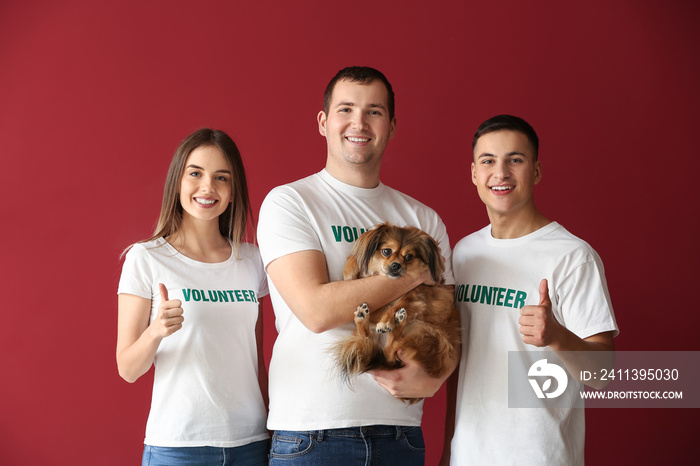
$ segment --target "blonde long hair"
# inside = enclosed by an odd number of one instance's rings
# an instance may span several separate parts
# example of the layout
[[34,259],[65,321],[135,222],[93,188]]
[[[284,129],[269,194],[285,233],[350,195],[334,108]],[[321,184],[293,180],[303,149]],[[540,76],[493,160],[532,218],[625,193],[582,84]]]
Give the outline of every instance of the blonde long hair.
[[176,151],[171,162],[166,179],[162,204],[159,219],[154,233],[151,237],[138,242],[143,243],[175,234],[182,226],[183,212],[179,194],[181,180],[184,173],[186,162],[191,152],[200,147],[214,146],[220,150],[230,166],[232,172],[231,181],[231,189],[232,197],[231,202],[227,208],[219,217],[219,230],[222,236],[232,241],[234,255],[238,257],[239,246],[246,234],[247,223],[249,218],[253,221],[248,192],[245,171],[240,153],[235,143],[225,132],[208,128],[201,128],[188,136],[181,142]]

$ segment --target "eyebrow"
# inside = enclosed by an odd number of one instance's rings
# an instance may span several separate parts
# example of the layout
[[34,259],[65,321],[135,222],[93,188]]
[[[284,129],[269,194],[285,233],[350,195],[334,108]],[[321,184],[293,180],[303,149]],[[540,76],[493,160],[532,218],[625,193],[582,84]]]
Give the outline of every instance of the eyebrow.
[[[511,151],[504,155],[507,157],[519,155],[519,156],[528,157],[524,153],[517,151]],[[477,158],[488,157],[495,157],[497,156],[491,153],[483,153],[479,155],[478,154]]]
[[[386,107],[382,104],[375,103],[371,103],[367,105],[371,108],[378,108],[386,111]],[[354,107],[356,106],[353,102],[349,102],[348,101],[344,102],[340,102],[336,105],[336,109],[337,107],[346,106]]]
[[[186,167],[187,168],[192,168],[200,170],[204,170],[204,168],[194,164],[191,164]],[[215,173],[226,173],[230,174],[231,172],[230,170],[226,169],[219,169],[221,170],[216,170]]]

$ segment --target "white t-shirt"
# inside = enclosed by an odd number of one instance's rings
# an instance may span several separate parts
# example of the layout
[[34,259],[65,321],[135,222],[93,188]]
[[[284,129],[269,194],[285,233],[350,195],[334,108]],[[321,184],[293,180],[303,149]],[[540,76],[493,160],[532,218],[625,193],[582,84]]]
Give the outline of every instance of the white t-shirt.
[[555,222],[521,238],[502,240],[492,238],[490,225],[458,242],[453,252],[452,262],[456,283],[456,298],[467,337],[460,368],[455,430],[451,446],[451,465],[583,465],[584,439],[584,409],[508,408],[508,351],[553,351],[523,343],[518,324],[519,312],[522,305],[539,305],[539,283],[544,277],[548,280],[552,309],[556,319],[581,339],[606,331],[618,332],[600,258],[588,244],[571,234]]
[[161,300],[158,284],[163,283],[168,289],[169,299],[181,299],[185,319],[180,330],[161,341],[154,360],[155,370],[152,400],[146,431],[145,443],[154,446],[172,447],[203,446],[234,447],[269,438],[265,426],[266,412],[257,377],[258,361],[255,328],[258,317],[258,299],[268,294],[265,274],[257,247],[246,243],[240,244],[238,259],[233,255],[222,263],[202,263],[182,255],[162,238],[150,242],[136,244],[126,255],[118,291],[152,300],[151,320],[156,317]]
[[[355,240],[364,231],[379,223],[389,222],[397,226],[416,226],[428,232],[439,244],[447,266],[444,276],[446,284],[453,284],[452,273],[449,263],[450,248],[445,226],[433,210],[411,198],[382,184],[372,189],[359,188],[340,182],[324,170],[318,173],[290,184],[275,188],[267,196],[261,208],[258,227],[258,240],[265,266],[277,258],[302,250],[317,250],[325,254],[330,281],[342,280],[342,270]],[[334,362],[328,350],[333,343],[350,335],[355,327],[353,323],[318,334],[311,332],[297,319],[270,281],[269,286],[279,334],[274,347],[269,370],[270,409],[267,427],[274,430],[315,430],[379,424],[413,426],[421,425],[422,402],[409,406],[395,399],[367,374],[360,375],[352,390],[345,384],[334,370]]]

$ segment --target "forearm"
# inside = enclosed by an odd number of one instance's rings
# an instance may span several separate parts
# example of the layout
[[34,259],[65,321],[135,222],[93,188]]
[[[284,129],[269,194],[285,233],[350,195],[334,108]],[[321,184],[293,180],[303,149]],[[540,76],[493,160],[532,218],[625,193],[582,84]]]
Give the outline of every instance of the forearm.
[[157,332],[152,331],[149,317],[151,306],[151,300],[128,294],[120,294],[118,298],[119,311],[116,356],[119,374],[122,378],[131,383],[147,372],[153,363],[156,352],[162,339]]
[[[548,347],[555,351],[565,365],[570,374],[580,382],[580,375],[583,370],[594,372],[604,368],[611,368],[614,361],[614,348],[613,335],[611,331],[599,333],[583,339],[579,337],[568,329],[554,317],[551,300],[549,296],[548,283],[547,279],[542,279],[539,286],[540,300],[539,305],[528,305],[521,308],[519,322],[524,343],[539,347]],[[599,381],[590,381],[584,383],[595,388],[603,388]]]
[[121,377],[130,383],[134,382],[150,369],[153,363],[158,348],[162,338],[152,336],[147,328],[136,341],[130,345],[118,348],[117,353],[117,361],[119,373]]
[[318,333],[352,322],[356,308],[364,302],[368,304],[371,312],[401,296],[417,286],[422,282],[421,278],[408,275],[394,279],[383,276],[375,276],[352,280],[330,281],[327,275],[325,257],[320,251],[303,251],[279,258],[268,265],[267,270],[269,277],[286,303],[295,315],[309,330]]
[[352,322],[356,308],[363,303],[367,303],[370,312],[376,310],[400,297],[420,284],[420,282],[407,276],[396,279],[380,276],[374,276],[355,280],[331,282],[319,285],[308,293],[303,303],[293,310],[303,323],[314,332],[319,333]]
[[614,364],[614,344],[611,332],[604,332],[584,339],[580,338],[567,329],[562,327],[561,337],[548,346],[555,351],[573,377],[580,382],[597,389],[603,388],[608,383],[595,380],[581,381],[581,371],[598,372],[603,368],[610,369]]

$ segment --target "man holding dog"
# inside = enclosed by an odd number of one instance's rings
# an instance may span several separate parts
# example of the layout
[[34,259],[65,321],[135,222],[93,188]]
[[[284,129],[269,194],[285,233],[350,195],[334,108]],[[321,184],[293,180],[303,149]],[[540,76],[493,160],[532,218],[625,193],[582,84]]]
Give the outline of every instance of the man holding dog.
[[456,300],[462,316],[463,328],[468,328],[459,373],[455,373],[448,383],[448,414],[451,404],[456,404],[454,420],[448,417],[443,464],[464,465],[478,464],[561,465],[572,466],[583,465],[584,433],[584,410],[568,408],[509,408],[508,351],[539,352],[537,359],[556,353],[572,375],[598,356],[614,352],[613,338],[618,332],[600,258],[590,246],[544,216],[535,205],[533,191],[543,175],[538,157],[539,140],[533,128],[521,118],[500,114],[481,124],[474,137],[471,176],[489,216],[490,225],[464,238],[454,248],[452,262],[457,289]]
[[269,464],[274,465],[283,460],[287,464],[375,464],[422,465],[424,461],[424,444],[421,430],[422,402],[409,406],[394,397],[419,398],[434,395],[445,379],[432,379],[416,364],[406,360],[406,367],[390,373],[362,374],[350,388],[339,376],[329,349],[336,341],[352,334],[355,308],[365,301],[373,311],[421,284],[435,284],[427,270],[419,276],[408,274],[396,279],[379,276],[343,281],[342,270],[357,235],[377,224],[387,222],[400,226],[414,226],[426,231],[437,241],[446,260],[445,284],[452,284],[452,272],[449,266],[450,248],[445,225],[432,209],[380,182],[381,161],[385,149],[396,130],[393,89],[383,74],[369,67],[350,67],[342,70],[331,80],[324,96],[324,108],[318,115],[318,129],[327,141],[326,167],[317,174],[271,190],[261,208],[258,229],[258,240],[267,272],[278,331],[270,365],[270,410],[267,427],[274,431]]

